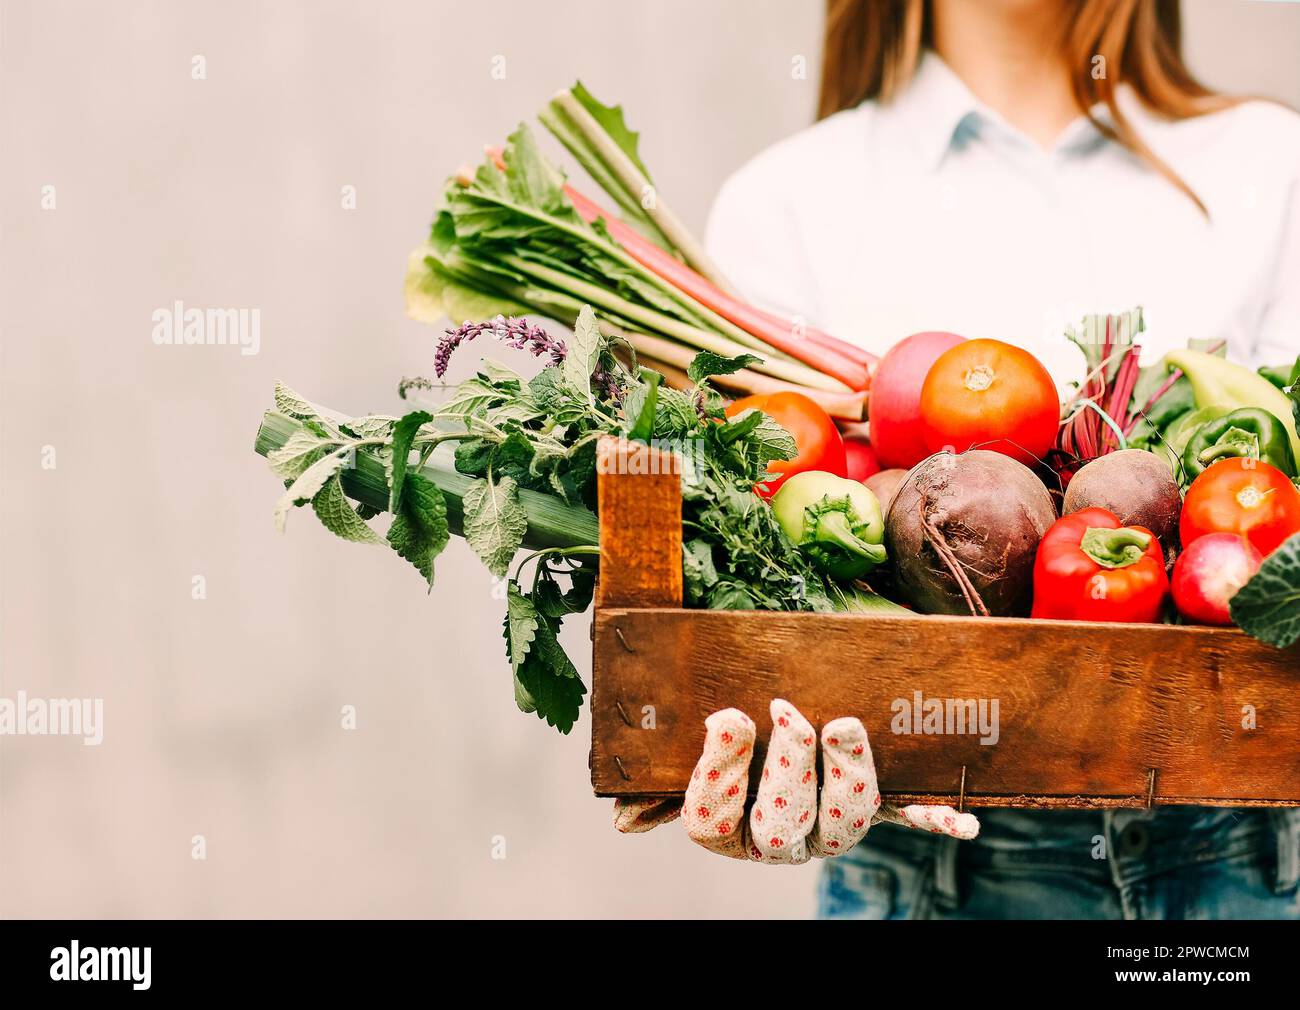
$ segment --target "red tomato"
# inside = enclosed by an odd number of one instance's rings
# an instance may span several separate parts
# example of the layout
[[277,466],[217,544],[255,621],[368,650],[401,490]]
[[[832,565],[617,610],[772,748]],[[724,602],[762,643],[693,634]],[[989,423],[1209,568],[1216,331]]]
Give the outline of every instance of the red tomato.
[[929,455],[919,422],[919,404],[922,386],[931,367],[942,354],[966,339],[956,334],[940,331],[928,331],[909,335],[891,347],[878,364],[872,380],[869,403],[869,421],[872,441],[882,467],[908,469]]
[[977,339],[958,344],[942,354],[928,372],[921,391],[920,420],[927,447],[931,453],[949,449],[960,453],[974,447],[1002,452],[1031,467],[1043,458],[1056,441],[1060,417],[1060,405],[1055,384],[1044,366],[1029,352],[997,340]]
[[1262,562],[1263,556],[1245,537],[1232,533],[1211,533],[1199,537],[1182,552],[1175,565],[1171,581],[1173,599],[1180,613],[1194,622],[1216,625],[1232,625],[1229,603],[1233,595],[1250,579]]
[[733,417],[747,409],[756,408],[771,416],[794,437],[799,453],[793,460],[770,462],[769,468],[777,477],[756,486],[755,491],[765,498],[770,498],[787,478],[803,471],[825,471],[840,477],[846,477],[846,458],[843,440],[831,417],[816,403],[804,395],[792,391],[772,394],[749,396],[733,402],[726,409],[726,416]]
[[846,455],[846,476],[851,480],[862,481],[881,470],[881,466],[874,448],[868,440],[857,437],[845,437],[843,441]]
[[1192,484],[1186,494],[1180,520],[1180,536],[1185,550],[1200,536],[1218,532],[1234,533],[1243,536],[1263,555],[1267,556],[1290,536],[1300,531],[1300,491],[1282,471],[1263,461],[1241,457],[1224,458],[1211,465]]

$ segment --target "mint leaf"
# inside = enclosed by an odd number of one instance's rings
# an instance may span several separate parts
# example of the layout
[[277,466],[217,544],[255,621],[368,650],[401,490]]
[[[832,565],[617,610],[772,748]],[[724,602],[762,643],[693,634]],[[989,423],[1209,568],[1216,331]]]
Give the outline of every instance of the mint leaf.
[[274,508],[274,519],[278,532],[284,531],[289,509],[315,498],[329,480],[341,471],[348,458],[348,452],[337,451],[314,462],[301,473],[279,499]]
[[1292,536],[1266,558],[1256,573],[1230,600],[1230,613],[1234,622],[1253,637],[1279,648],[1286,648],[1300,640],[1300,533]]
[[523,663],[515,675],[515,688],[516,700],[522,711],[534,711],[539,718],[566,734],[570,732],[579,715],[586,688],[556,639],[554,630],[548,622],[542,620],[538,625],[535,638]]
[[320,418],[317,408],[304,398],[299,395],[282,382],[277,381],[274,390],[274,402],[278,411],[300,420],[316,420]]
[[492,465],[498,472],[520,484],[525,484],[530,476],[530,469],[534,456],[534,445],[523,432],[515,431],[510,434],[497,448]]
[[504,399],[505,395],[485,380],[478,377],[473,377],[464,381],[457,386],[450,397],[439,406],[437,411],[438,417],[461,417],[481,412],[490,406]]
[[774,460],[791,460],[798,454],[798,447],[795,439],[790,432],[769,415],[763,414],[763,420],[752,433],[752,443],[756,446],[760,460],[764,465]]
[[445,497],[436,484],[416,472],[410,472],[405,475],[400,510],[390,526],[387,537],[389,543],[400,556],[412,563],[425,578],[428,585],[432,589],[434,575],[434,560],[447,544],[449,537]]
[[386,438],[390,436],[398,418],[380,415],[368,415],[347,421],[340,427],[352,437],[359,439],[380,438]]
[[591,377],[605,342],[600,332],[591,305],[583,305],[575,323],[573,335],[566,344],[566,355],[561,367],[566,384],[586,399],[591,400]]
[[507,585],[507,613],[505,627],[508,655],[513,671],[516,675],[524,662],[534,641],[539,625],[538,613],[533,602],[523,594],[517,581],[512,579]]
[[717,436],[721,444],[727,445],[756,431],[768,415],[755,408],[749,408],[729,419],[720,428]]
[[700,418],[697,412],[694,398],[691,394],[675,388],[664,386],[659,391],[655,425],[655,435],[662,437],[681,437],[695,430],[700,424]]
[[467,476],[478,477],[485,476],[491,463],[495,443],[478,437],[459,440],[454,451],[455,470]]
[[467,542],[494,575],[505,576],[511,560],[521,543],[527,528],[527,515],[519,501],[516,481],[504,476],[494,483],[490,477],[474,481],[463,497],[464,519],[464,533]]
[[393,428],[391,444],[391,455],[387,475],[390,486],[389,510],[397,514],[400,503],[409,459],[411,443],[418,429],[424,424],[432,420],[432,415],[422,410],[409,413],[402,417]]
[[707,351],[702,351],[693,358],[686,372],[692,382],[698,383],[711,376],[732,374],[755,364],[761,363],[763,359],[752,354],[744,354],[734,357],[726,357]]
[[384,539],[367,524],[349,502],[343,490],[339,476],[334,474],[312,500],[312,507],[319,520],[329,530],[345,540],[369,544],[382,544]]
[[659,384],[663,378],[660,374],[647,369],[643,371],[642,382],[630,387],[625,396],[623,409],[627,425],[628,438],[645,442],[649,442],[654,433]]
[[683,573],[689,597],[697,600],[703,598],[707,591],[718,582],[719,576],[713,559],[711,546],[705,541],[697,538],[683,544]]
[[292,433],[283,446],[267,453],[267,460],[274,472],[286,480],[294,480],[309,467],[323,456],[330,447],[330,443],[305,428],[299,428]]
[[517,581],[511,579],[507,588],[507,614],[504,624],[504,634],[513,677],[515,701],[522,712],[534,712],[548,723],[567,734],[577,719],[585,689],[575,668],[559,644],[557,636],[559,619],[546,619],[539,611],[537,600],[524,595]]

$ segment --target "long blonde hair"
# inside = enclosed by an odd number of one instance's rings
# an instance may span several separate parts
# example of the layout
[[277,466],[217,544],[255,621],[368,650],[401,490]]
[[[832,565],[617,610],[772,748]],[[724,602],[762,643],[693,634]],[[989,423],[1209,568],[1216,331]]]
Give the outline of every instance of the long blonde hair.
[[[1101,133],[1130,150],[1187,195],[1204,212],[1206,208],[1180,177],[1148,147],[1116,104],[1116,87],[1126,82],[1145,106],[1170,119],[1185,119],[1226,108],[1242,100],[1216,93],[1196,80],[1182,59],[1180,0],[1077,0],[1063,21],[1060,43],[1069,67],[1075,100]],[[887,102],[909,82],[916,68],[923,48],[931,43],[931,14],[929,0],[828,0],[818,115],[820,119],[869,99]],[[1109,110],[1111,123],[1098,121],[1090,110],[1100,102]],[[1099,56],[1109,72],[1095,77],[1092,71]]]

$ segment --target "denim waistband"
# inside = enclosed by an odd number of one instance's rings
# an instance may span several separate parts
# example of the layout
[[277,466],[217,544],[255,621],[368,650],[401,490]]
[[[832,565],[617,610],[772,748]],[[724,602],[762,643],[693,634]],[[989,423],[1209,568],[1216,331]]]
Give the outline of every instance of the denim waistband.
[[1151,811],[1061,812],[981,810],[981,837],[967,843],[904,829],[872,831],[865,844],[882,844],[934,861],[936,901],[954,907],[958,901],[958,875],[961,864],[1014,872],[1063,871],[1109,879],[1119,886],[1179,868],[1255,854],[1274,865],[1274,892],[1291,893],[1300,882],[1300,809],[1163,808]]

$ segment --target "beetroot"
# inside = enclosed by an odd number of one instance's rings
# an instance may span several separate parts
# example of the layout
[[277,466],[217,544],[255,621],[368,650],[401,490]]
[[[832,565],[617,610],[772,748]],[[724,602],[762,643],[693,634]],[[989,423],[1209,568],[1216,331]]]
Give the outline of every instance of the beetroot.
[[1066,488],[1062,514],[1068,514],[1090,507],[1099,507],[1113,513],[1124,526],[1142,526],[1154,533],[1168,554],[1177,543],[1177,529],[1182,503],[1180,490],[1169,465],[1155,454],[1141,449],[1127,449],[1101,456],[1085,465],[1074,474]]
[[1027,467],[1007,455],[987,450],[972,450],[961,454],[937,453],[917,465],[908,474],[889,505],[886,521],[886,550],[894,560],[897,589],[917,610],[932,613],[1025,616],[1031,608],[1034,557],[1039,541],[1057,517],[1047,488]]
[[891,501],[898,488],[907,476],[908,470],[897,468],[878,471],[862,480],[866,487],[873,491],[882,507],[887,511]]

